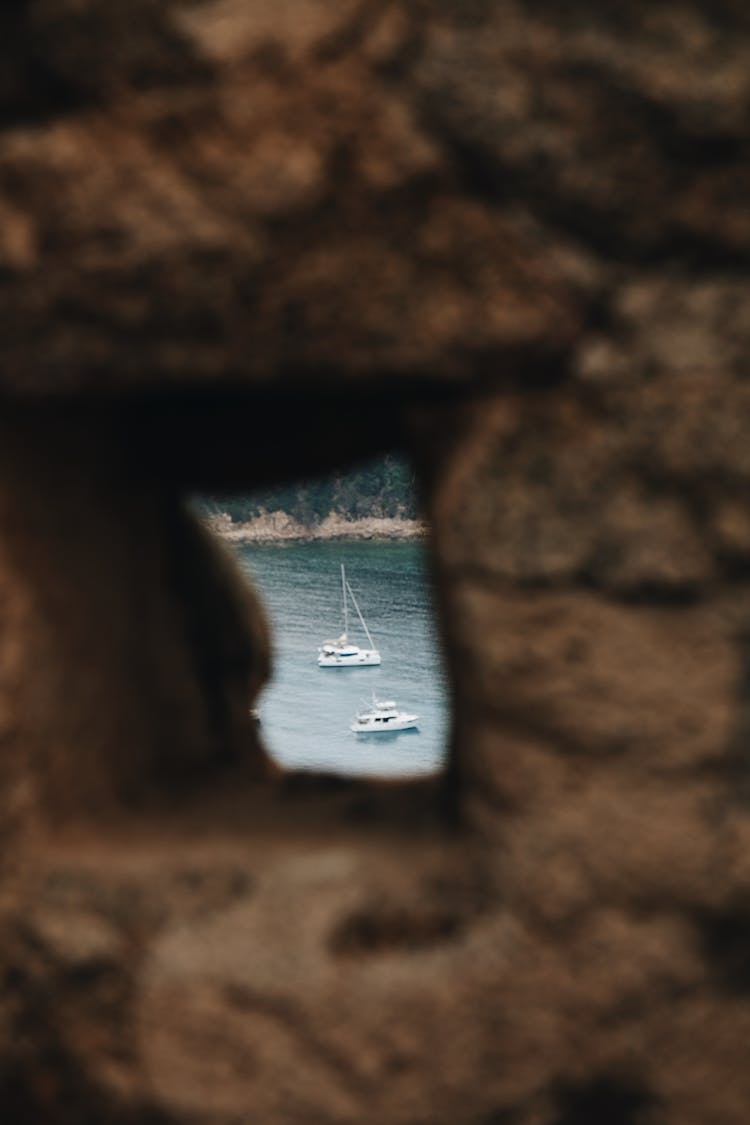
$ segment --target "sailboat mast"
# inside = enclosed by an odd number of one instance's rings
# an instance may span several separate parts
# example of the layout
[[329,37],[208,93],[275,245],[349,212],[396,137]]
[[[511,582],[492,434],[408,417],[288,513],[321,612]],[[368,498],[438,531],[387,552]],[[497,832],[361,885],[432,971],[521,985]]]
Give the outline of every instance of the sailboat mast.
[[343,605],[344,628],[343,635],[345,640],[347,639],[348,631],[348,616],[347,593],[347,584],[345,574],[344,564],[341,564],[342,591]]
[[360,621],[365,632],[369,643],[372,649],[375,649],[375,645],[366,623],[364,619],[352,590],[347,581],[346,584],[351,598],[354,605]]

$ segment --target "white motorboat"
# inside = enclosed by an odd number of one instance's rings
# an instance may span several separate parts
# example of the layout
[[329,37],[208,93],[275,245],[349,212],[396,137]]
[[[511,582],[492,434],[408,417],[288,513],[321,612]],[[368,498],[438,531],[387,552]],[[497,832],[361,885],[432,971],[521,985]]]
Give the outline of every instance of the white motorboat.
[[[352,590],[346,578],[344,564],[341,568],[344,630],[339,639],[326,641],[318,648],[318,665],[322,668],[337,668],[381,665],[381,656],[376,647]],[[361,648],[348,640],[348,602],[347,593],[354,606],[371,648]]]
[[419,716],[398,710],[396,702],[391,700],[378,700],[373,696],[372,706],[366,710],[358,713],[350,728],[355,734],[380,734],[414,729],[418,727]]

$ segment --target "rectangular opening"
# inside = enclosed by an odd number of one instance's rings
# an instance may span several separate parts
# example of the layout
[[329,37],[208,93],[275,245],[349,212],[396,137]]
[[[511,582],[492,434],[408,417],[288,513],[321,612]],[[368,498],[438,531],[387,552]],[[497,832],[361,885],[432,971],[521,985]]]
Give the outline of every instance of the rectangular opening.
[[257,702],[263,742],[276,761],[286,769],[330,772],[350,776],[406,778],[433,774],[444,768],[450,719],[447,684],[437,637],[428,570],[426,527],[418,516],[412,475],[407,463],[390,455],[348,473],[242,496],[201,498],[201,508],[213,529],[229,543],[264,602],[273,634],[274,674]]

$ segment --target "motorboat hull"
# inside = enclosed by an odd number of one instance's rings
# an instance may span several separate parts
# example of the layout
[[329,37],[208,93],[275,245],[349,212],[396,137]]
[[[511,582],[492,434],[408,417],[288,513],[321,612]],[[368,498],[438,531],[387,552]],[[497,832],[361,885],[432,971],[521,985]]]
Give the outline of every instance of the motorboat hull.
[[374,734],[378,735],[414,729],[418,729],[419,716],[415,715],[402,714],[397,718],[360,723],[356,722],[349,727],[354,734]]

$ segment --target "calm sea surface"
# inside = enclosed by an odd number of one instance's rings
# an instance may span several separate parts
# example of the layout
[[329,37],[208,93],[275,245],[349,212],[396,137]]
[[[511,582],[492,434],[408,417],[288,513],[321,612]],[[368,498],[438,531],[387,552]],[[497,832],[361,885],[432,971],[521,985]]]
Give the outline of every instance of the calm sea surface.
[[[286,767],[333,770],[345,774],[408,775],[438,770],[444,763],[449,719],[447,691],[436,636],[423,544],[416,542],[369,542],[357,543],[331,542],[240,546],[238,556],[262,594],[272,626],[275,651],[273,679],[260,698],[263,738],[269,750]],[[342,624],[340,566],[341,562],[383,660],[379,667],[319,669],[316,649],[323,640],[340,635]],[[348,729],[357,711],[371,703],[373,690],[379,698],[394,699],[399,707],[420,715],[419,730],[357,737]],[[351,604],[349,638],[362,647],[368,643]]]

